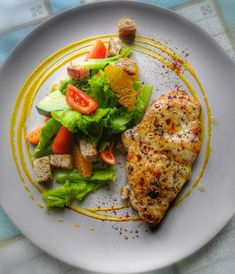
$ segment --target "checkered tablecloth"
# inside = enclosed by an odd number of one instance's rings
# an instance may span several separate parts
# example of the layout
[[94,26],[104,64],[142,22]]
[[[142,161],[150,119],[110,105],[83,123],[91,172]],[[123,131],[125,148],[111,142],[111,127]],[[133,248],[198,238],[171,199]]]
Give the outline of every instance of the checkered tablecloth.
[[[40,23],[49,17],[66,10],[93,1],[71,0],[0,0],[0,67],[9,55],[11,51],[16,45],[20,41]],[[49,256],[35,246],[20,233],[0,207],[0,274],[42,274],[87,273],[83,271],[64,264]],[[178,13],[188,18],[200,26],[216,39],[233,60],[235,60],[235,0],[195,0],[191,1],[185,0],[153,0],[144,2],[155,3],[173,9]],[[152,273],[159,274],[231,274],[235,273],[235,216],[218,236],[195,254],[179,263]]]

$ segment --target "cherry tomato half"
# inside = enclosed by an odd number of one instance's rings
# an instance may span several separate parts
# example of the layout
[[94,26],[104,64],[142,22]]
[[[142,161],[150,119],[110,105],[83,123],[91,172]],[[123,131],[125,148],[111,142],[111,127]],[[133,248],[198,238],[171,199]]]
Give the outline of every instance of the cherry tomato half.
[[73,133],[70,132],[66,127],[62,126],[61,126],[52,144],[52,152],[55,154],[67,154],[71,152],[73,143]]
[[105,45],[101,40],[97,40],[93,47],[91,49],[86,58],[86,60],[91,59],[102,59],[106,57],[106,49]]
[[100,152],[100,158],[107,163],[111,165],[115,165],[116,161],[113,153],[113,148],[114,144],[112,143],[109,150],[108,151],[104,151]]
[[66,100],[70,107],[75,110],[81,113],[85,114],[89,114],[95,111],[95,110],[98,106],[98,105],[97,101],[93,98],[89,96],[84,92],[78,88],[70,84],[68,84],[66,88]]

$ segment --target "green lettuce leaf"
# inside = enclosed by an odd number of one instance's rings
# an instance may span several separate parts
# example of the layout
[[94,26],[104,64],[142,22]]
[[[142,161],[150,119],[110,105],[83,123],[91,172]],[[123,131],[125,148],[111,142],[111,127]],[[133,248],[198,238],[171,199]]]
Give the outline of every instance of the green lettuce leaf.
[[130,126],[132,125],[133,116],[133,112],[129,112],[128,110],[123,107],[117,108],[114,107],[114,108],[110,110],[109,114],[103,120],[104,127],[107,129],[105,133],[111,135],[120,133],[124,131]]
[[41,195],[46,204],[46,207],[63,207],[68,206],[71,204],[72,198],[71,185],[69,181],[67,181],[64,185],[58,188],[53,189],[45,192]]
[[74,183],[83,180],[96,182],[113,181],[115,180],[115,172],[114,168],[110,167],[109,167],[105,170],[98,170],[93,172],[92,176],[88,177],[84,177],[80,175],[79,171],[75,169],[71,171],[61,170],[56,171],[54,175],[55,181],[58,183],[63,184],[68,180]]
[[136,91],[138,91],[142,89],[142,84],[139,80],[135,80],[133,83],[133,86]]
[[104,185],[104,182],[100,183],[84,181],[76,181],[76,183],[73,183],[68,180],[66,180],[65,184],[58,188],[53,189],[46,192],[45,192],[41,195],[46,204],[46,207],[50,208],[51,207],[58,207],[62,208],[71,204],[73,200],[78,200],[80,201],[84,199],[87,195],[96,190],[100,187]]
[[118,99],[114,92],[111,89],[106,79],[104,71],[100,70],[98,74],[94,75],[89,81],[89,83],[91,90],[92,94],[90,95],[96,99],[100,108],[105,108],[109,107],[111,108],[118,105]]
[[104,185],[104,184],[93,182],[82,181],[78,183],[71,183],[71,192],[73,196],[73,198],[79,201],[80,201],[86,198],[89,194],[93,192],[99,188]]
[[[52,146],[53,138],[40,150],[40,154],[39,152],[37,158],[39,157],[48,156],[52,154]],[[35,155],[34,157],[36,158]]]
[[133,111],[133,115],[135,124],[139,123],[141,120],[143,116],[148,105],[148,103],[152,93],[153,86],[149,84],[144,84],[143,87],[142,91],[139,97],[137,98],[134,110]]
[[54,119],[50,119],[42,128],[41,133],[39,138],[39,142],[35,149],[32,156],[36,158],[41,157],[48,153],[50,148],[51,143],[51,139],[55,136],[62,124]]
[[77,81],[72,79],[69,75],[65,80],[62,81],[59,87],[59,89],[62,94],[66,94],[66,88],[68,84],[70,84],[74,86],[79,88],[90,95],[91,91],[90,92],[90,87],[88,83],[89,76],[87,79],[83,80],[82,81],[78,80]]
[[79,112],[72,110],[64,110],[60,111],[55,111],[51,112],[52,118],[59,122],[69,130],[69,131],[74,132],[75,132],[78,126],[78,124],[81,118],[81,114]]
[[74,80],[70,77],[67,78],[61,82],[60,87],[59,85],[59,90],[60,90],[62,94],[66,94],[66,88],[68,84],[76,85],[76,81]]
[[115,134],[120,133],[126,130],[132,125],[133,113],[128,112],[126,109],[118,109],[118,110],[110,119],[110,127],[114,135]]
[[102,69],[107,65],[120,59],[124,57],[128,57],[130,54],[132,50],[131,48],[126,46],[127,47],[124,47],[119,55],[113,57],[101,59],[89,59],[89,60],[85,62],[79,63],[80,66],[85,66],[89,69]]
[[72,132],[80,131],[86,134],[90,139],[95,146],[98,142],[103,132],[103,126],[102,119],[109,113],[111,109],[108,108],[104,109],[98,108],[95,112],[94,114],[88,115],[82,115],[76,111],[72,110],[56,111],[51,113],[52,117],[56,120],[58,121]]

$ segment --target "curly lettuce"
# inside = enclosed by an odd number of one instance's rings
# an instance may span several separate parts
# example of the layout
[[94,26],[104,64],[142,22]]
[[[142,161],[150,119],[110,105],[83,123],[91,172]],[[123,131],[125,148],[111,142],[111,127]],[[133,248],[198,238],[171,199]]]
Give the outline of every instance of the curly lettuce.
[[110,87],[105,76],[105,75],[104,71],[100,70],[97,74],[92,77],[88,82],[90,86],[90,90],[91,90],[90,96],[94,97],[97,101],[100,108],[107,108],[107,107],[111,108],[116,106],[120,103],[118,103],[118,99],[117,97]]
[[81,201],[86,198],[89,194],[95,191],[99,188],[105,185],[105,181],[100,182],[88,181],[82,181],[82,180],[74,182],[67,180],[66,180],[64,184],[60,187],[44,192],[41,196],[45,203],[47,208],[56,207],[63,208],[63,207],[71,205],[72,201],[75,200]]

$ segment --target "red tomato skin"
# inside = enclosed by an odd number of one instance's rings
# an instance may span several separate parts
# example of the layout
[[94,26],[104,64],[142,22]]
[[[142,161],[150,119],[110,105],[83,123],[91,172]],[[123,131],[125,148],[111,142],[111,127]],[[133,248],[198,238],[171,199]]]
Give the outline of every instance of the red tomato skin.
[[113,155],[112,156],[108,153],[110,152],[101,152],[100,154],[100,158],[107,163],[111,165],[115,165],[116,162],[115,159]]
[[100,158],[107,163],[111,165],[115,165],[116,161],[113,153],[113,149],[114,143],[112,143],[109,150],[108,151],[104,151],[100,152]]
[[91,49],[86,58],[86,60],[91,59],[102,59],[106,57],[106,49],[105,45],[101,40],[97,40],[95,44]]
[[70,107],[80,113],[87,114],[93,113],[98,106],[98,105],[97,101],[93,98],[89,96],[84,92],[78,88],[70,84],[68,84],[66,88],[66,100]]
[[52,150],[53,154],[67,154],[71,153],[73,142],[73,133],[70,132],[66,127],[62,126],[61,126],[52,144]]

